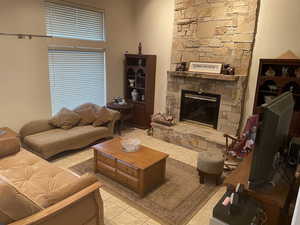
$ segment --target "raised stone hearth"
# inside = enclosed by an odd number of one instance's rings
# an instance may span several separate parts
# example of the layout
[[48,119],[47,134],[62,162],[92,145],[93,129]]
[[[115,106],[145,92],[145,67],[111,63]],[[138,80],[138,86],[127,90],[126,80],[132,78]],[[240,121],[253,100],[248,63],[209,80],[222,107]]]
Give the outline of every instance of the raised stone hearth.
[[171,127],[170,127],[156,123],[152,123],[153,133],[154,137],[165,141],[171,143],[176,144],[196,151],[217,150],[225,150],[225,139],[222,132],[220,132],[211,128],[199,125],[181,122],[176,125]]

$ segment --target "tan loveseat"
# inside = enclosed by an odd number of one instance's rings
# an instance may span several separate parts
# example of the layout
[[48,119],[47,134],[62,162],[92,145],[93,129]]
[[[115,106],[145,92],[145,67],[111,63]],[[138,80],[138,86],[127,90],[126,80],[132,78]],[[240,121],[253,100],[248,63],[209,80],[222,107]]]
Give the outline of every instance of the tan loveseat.
[[0,200],[0,224],[19,225],[103,225],[103,203],[99,191],[100,185],[97,180],[93,175],[85,175],[80,177],[73,173],[58,167],[21,148],[17,138],[7,138],[5,139],[0,139],[0,191],[1,195]]
[[21,128],[20,133],[20,137],[24,147],[44,158],[47,159],[61,152],[69,150],[81,149],[82,148],[90,145],[101,139],[105,138],[112,137],[116,120],[118,120],[120,116],[119,112],[113,110],[109,110],[112,114],[112,121],[104,126],[100,126],[96,127],[92,125],[80,126],[76,126],[70,129],[63,129],[55,127],[49,123],[48,119],[44,120],[40,120],[32,121],[26,124]]

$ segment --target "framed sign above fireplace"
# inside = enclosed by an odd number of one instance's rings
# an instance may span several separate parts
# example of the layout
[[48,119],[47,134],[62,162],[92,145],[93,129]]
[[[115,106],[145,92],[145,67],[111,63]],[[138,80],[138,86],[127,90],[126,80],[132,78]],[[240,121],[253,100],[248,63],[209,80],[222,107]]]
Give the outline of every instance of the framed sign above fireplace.
[[189,71],[191,72],[208,73],[217,74],[221,74],[222,68],[222,63],[218,63],[204,62],[190,62],[189,67]]

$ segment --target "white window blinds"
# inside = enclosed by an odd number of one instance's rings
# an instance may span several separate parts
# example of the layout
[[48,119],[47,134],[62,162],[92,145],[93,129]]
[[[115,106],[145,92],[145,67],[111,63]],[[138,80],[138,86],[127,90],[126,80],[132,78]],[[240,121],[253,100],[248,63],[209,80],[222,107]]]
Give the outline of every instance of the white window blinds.
[[104,52],[75,51],[55,50],[48,50],[49,64],[49,74],[51,95],[52,109],[53,114],[57,113],[62,107],[66,107],[72,109],[83,103],[90,102],[100,105],[105,105],[105,92],[105,56]]
[[105,40],[104,33],[104,13],[67,6],[53,3],[49,2],[45,2],[46,13],[46,17],[47,35],[58,37],[67,38],[73,38],[77,39],[90,40],[103,41]]

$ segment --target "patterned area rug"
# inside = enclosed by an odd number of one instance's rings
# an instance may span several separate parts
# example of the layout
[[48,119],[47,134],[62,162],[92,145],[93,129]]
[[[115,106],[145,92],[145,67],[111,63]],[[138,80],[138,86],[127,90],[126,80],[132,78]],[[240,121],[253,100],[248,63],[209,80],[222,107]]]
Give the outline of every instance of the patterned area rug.
[[[100,174],[97,174],[98,179],[104,186],[103,188],[108,192],[124,200],[129,204],[165,224],[170,225],[180,225],[184,224],[191,219],[191,218],[210,198],[219,189],[214,184],[214,182],[208,182],[205,184],[200,184],[198,174],[196,168],[176,160],[169,158],[167,159],[166,176],[167,179],[165,183],[147,195],[143,198],[139,198],[137,194],[116,182]],[[81,175],[87,172],[93,173],[93,159],[90,159],[69,168],[74,172]]]

